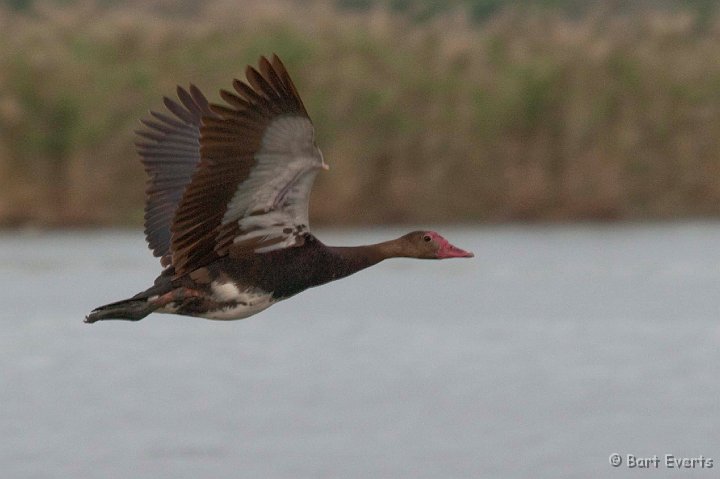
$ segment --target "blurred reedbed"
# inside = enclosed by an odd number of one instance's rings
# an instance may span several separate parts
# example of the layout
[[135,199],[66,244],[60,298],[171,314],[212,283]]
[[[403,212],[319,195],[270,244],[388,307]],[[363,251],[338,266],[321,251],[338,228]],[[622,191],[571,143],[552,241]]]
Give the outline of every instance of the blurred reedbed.
[[419,22],[379,7],[360,13],[339,9],[329,2],[248,1],[212,0],[177,11],[162,1],[107,7],[89,1],[62,7],[44,3],[23,14],[0,7],[0,225],[140,224],[142,215],[144,172],[133,149],[133,132],[148,109],[162,110],[162,95],[173,96],[176,84],[196,83],[212,100],[262,54],[276,53],[283,58],[315,123],[319,143],[332,170],[319,176],[312,200],[313,222],[343,224],[406,222],[675,218],[720,215],[720,18],[700,19],[693,12],[644,10],[618,14],[597,10],[575,18],[547,10],[506,9],[477,25],[459,10]]

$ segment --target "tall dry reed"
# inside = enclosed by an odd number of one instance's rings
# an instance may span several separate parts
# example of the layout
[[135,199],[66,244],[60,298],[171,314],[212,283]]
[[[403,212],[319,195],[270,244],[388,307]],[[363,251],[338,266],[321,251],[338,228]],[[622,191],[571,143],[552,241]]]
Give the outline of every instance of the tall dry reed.
[[133,131],[148,108],[161,109],[161,95],[173,95],[175,84],[197,83],[212,99],[261,54],[278,53],[289,66],[316,125],[317,137],[332,170],[321,175],[313,195],[313,221],[341,223],[669,218],[720,215],[720,19],[700,20],[690,13],[646,10],[619,15],[594,11],[576,19],[545,11],[506,10],[477,26],[458,10],[419,24],[379,8],[361,14],[338,10],[329,2],[246,1],[212,0],[177,13],[166,2],[132,3],[111,9],[89,2],[69,7],[40,6],[25,15],[0,9],[0,222],[7,224],[137,224],[141,221],[144,175],[133,149]]

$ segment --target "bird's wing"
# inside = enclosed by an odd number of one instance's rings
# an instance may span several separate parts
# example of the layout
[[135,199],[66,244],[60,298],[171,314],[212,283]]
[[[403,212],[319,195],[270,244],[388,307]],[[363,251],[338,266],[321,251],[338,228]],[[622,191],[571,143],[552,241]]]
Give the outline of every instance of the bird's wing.
[[211,110],[207,100],[197,87],[191,84],[189,91],[178,86],[177,93],[180,104],[165,96],[164,103],[169,113],[150,112],[151,117],[141,121],[145,128],[136,132],[139,138],[136,147],[149,178],[147,182],[145,213],[145,233],[147,242],[154,255],[161,258],[161,265],[166,266],[171,263],[171,223],[186,187],[189,183],[200,159],[200,126],[202,116],[217,117]]
[[325,167],[321,154],[314,141],[314,129],[296,89],[285,68],[276,55],[271,61],[261,57],[258,70],[248,66],[246,72],[247,84],[236,80],[232,83],[236,93],[221,90],[221,96],[229,105],[211,105],[218,118],[203,117],[200,133],[200,163],[180,203],[172,225],[172,262],[178,277],[225,255],[240,256],[294,246],[303,242],[303,232],[308,229],[308,200],[313,181],[320,168]]

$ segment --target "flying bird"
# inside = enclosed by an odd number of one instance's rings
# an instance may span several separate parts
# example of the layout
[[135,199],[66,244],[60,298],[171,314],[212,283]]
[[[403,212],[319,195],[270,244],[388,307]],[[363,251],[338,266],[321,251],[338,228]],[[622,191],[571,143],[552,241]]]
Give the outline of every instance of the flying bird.
[[474,255],[454,246],[434,231],[414,231],[396,239],[372,245],[352,247],[326,246],[309,231],[308,198],[317,173],[328,168],[314,138],[314,126],[282,61],[274,54],[270,60],[261,56],[258,68],[246,67],[246,82],[233,81],[233,91],[221,90],[220,95],[227,104],[211,104],[197,87],[177,88],[177,99],[163,98],[167,112],[151,112],[138,133],[137,149],[148,176],[145,212],[145,235],[149,246],[164,268],[151,287],[128,299],[98,307],[85,317],[88,323],[111,319],[138,321],[153,312],[178,314],[217,320],[244,319],[306,289],[339,279],[390,258],[401,257],[428,259],[470,257]]

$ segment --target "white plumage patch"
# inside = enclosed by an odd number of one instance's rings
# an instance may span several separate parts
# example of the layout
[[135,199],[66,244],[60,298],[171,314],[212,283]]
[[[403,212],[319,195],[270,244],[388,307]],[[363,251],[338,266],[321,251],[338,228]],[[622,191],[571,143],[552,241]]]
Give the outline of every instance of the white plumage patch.
[[222,224],[237,221],[241,233],[234,240],[235,244],[255,240],[260,242],[254,252],[264,252],[294,245],[299,231],[308,229],[308,201],[311,188],[318,171],[326,166],[321,153],[314,143],[314,131],[309,118],[297,116],[279,117],[271,123],[264,134],[261,147],[255,156],[256,164],[248,177],[241,185],[228,205]]
[[241,292],[235,284],[231,282],[221,283],[217,281],[211,281],[211,288],[213,299],[218,302],[224,302],[237,301],[241,296]]
[[259,312],[269,307],[274,301],[272,297],[272,293],[255,288],[240,289],[232,282],[221,283],[214,280],[211,285],[212,299],[219,303],[231,303],[216,310],[209,311],[199,316],[207,319],[220,320],[234,320],[246,318]]

